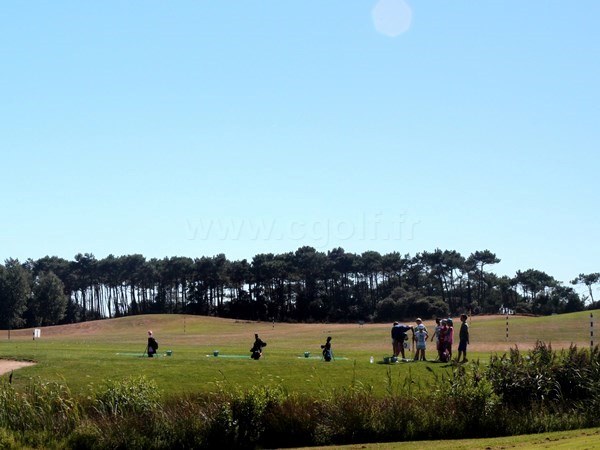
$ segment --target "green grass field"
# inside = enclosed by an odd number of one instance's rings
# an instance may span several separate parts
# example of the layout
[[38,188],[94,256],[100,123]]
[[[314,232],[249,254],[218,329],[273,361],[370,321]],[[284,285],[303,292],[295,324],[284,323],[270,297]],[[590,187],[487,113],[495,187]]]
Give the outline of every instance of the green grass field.
[[[76,393],[84,394],[106,379],[118,379],[128,375],[143,374],[157,383],[163,395],[215,391],[217,384],[244,387],[256,384],[284,386],[287,390],[300,393],[316,393],[322,389],[330,390],[347,387],[356,383],[382,394],[391,389],[417,390],[428,386],[433,379],[449,368],[448,364],[428,362],[383,364],[383,357],[391,354],[390,324],[293,324],[239,321],[199,316],[167,315],[145,315],[43,328],[40,339],[32,340],[32,329],[11,331],[9,340],[7,331],[0,331],[0,358],[36,361],[36,365],[18,370],[13,375],[13,382],[22,386],[32,377],[65,383]],[[471,344],[469,348],[469,361],[488,361],[491,353],[503,353],[516,345],[521,349],[531,348],[538,339],[551,344],[554,349],[565,348],[573,343],[579,347],[590,346],[590,312],[572,314],[539,318],[510,316],[508,320],[509,335],[506,339],[506,316],[473,317],[470,322]],[[152,329],[160,345],[159,354],[170,350],[173,355],[154,358],[141,357],[146,345],[146,332]],[[254,361],[248,357],[255,332],[268,343],[262,360]],[[328,335],[332,336],[334,353],[337,359],[329,364],[320,359],[320,347]],[[434,343],[429,343],[428,358],[435,359]],[[433,322],[426,322],[428,329],[433,331]],[[311,358],[304,358],[304,352],[311,352]],[[215,350],[219,351],[219,357],[212,356]],[[373,355],[375,364],[368,362]]]
[[[19,389],[29,386],[30,380],[57,381],[69,387],[73,394],[86,396],[108,380],[117,380],[134,375],[144,375],[158,386],[164,398],[174,395],[214,392],[220,389],[248,388],[254,385],[279,386],[293,393],[315,395],[322,391],[331,394],[355,386],[383,395],[391,391],[396,394],[408,394],[417,397],[428,389],[434,389],[439,379],[451,371],[452,365],[432,362],[415,362],[383,364],[383,358],[391,353],[390,324],[278,324],[230,320],[207,317],[174,315],[148,315],[42,328],[41,339],[32,340],[32,329],[8,332],[0,330],[0,359],[34,361],[35,365],[13,371],[13,384]],[[470,322],[471,344],[469,348],[469,364],[486,363],[492,354],[502,354],[516,346],[522,350],[532,349],[538,340],[550,343],[555,350],[575,345],[581,348],[590,347],[590,312],[547,317],[508,317],[508,339],[506,335],[507,316],[474,317]],[[598,448],[599,429],[591,429],[529,436],[517,436],[493,439],[366,444],[336,448],[355,449],[406,448],[418,445],[434,449],[515,448],[526,449],[549,448],[589,449]],[[168,351],[173,354],[150,359],[143,356],[148,329],[152,329],[160,345],[159,354],[164,355]],[[255,332],[268,343],[261,361],[251,361],[249,351]],[[336,361],[326,363],[320,359],[320,345],[331,335]],[[434,345],[430,342],[428,353],[430,360],[435,356]],[[427,322],[428,329],[433,330],[433,322]],[[311,358],[304,358],[305,352],[311,352]],[[368,362],[372,355],[376,363]],[[220,356],[212,356],[217,349]]]
[[494,450],[502,450],[506,449],[525,450],[553,449],[562,450],[587,450],[600,449],[600,428],[544,433],[529,435],[482,439],[447,440],[391,443],[377,444],[362,444],[343,446],[317,447],[311,447],[312,450],[326,449],[331,450],[401,450],[412,449],[416,447],[425,448],[429,450],[473,450],[477,449]]

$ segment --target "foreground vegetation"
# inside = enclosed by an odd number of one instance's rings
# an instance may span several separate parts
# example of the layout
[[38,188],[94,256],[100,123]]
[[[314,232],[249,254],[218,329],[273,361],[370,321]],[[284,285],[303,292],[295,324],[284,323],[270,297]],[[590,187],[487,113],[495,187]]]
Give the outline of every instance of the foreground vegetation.
[[589,351],[574,347],[554,352],[549,345],[539,342],[535,348],[525,354],[514,347],[509,353],[492,357],[489,364],[455,365],[449,373],[435,374],[429,387],[409,377],[400,383],[395,382],[388,367],[388,387],[386,395],[378,395],[358,380],[335,389],[325,389],[315,396],[301,395],[279,387],[258,385],[244,389],[226,382],[218,383],[215,392],[199,394],[174,394],[162,399],[157,385],[146,377],[137,375],[107,380],[85,396],[74,396],[64,384],[33,379],[20,392],[4,379],[0,384],[0,447],[87,448],[267,448],[396,441],[476,438],[534,433],[600,426],[600,351],[598,346]]

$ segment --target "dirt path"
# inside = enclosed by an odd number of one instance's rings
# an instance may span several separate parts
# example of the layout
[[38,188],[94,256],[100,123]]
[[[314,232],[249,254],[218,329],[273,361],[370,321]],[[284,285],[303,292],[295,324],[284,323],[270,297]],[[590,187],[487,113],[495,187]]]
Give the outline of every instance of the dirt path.
[[0,359],[0,375],[25,367],[30,366],[36,363],[24,361],[16,361]]

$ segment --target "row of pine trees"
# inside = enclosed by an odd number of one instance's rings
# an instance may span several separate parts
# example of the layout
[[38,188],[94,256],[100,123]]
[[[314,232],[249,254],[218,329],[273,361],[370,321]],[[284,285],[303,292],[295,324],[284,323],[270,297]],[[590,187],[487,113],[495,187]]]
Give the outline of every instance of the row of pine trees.
[[0,268],[0,325],[6,329],[28,326],[40,326],[149,313],[175,313],[198,314],[254,320],[297,321],[387,321],[400,318],[441,316],[463,313],[494,313],[506,311],[540,314],[570,312],[584,309],[589,300],[593,306],[593,286],[599,282],[600,274],[579,275],[571,284],[586,284],[590,295],[580,296],[574,289],[535,269],[517,272],[513,277],[497,276],[491,269],[501,260],[489,250],[477,251],[466,257],[453,250],[424,251],[413,256],[396,252],[384,254],[374,251],[357,254],[338,248],[325,252],[306,246],[284,254],[258,254],[251,260],[229,260],[222,254],[211,257],[172,257],[148,259],[139,254],[95,258],[93,254],[78,254],[71,260],[50,256],[22,263],[10,258]]

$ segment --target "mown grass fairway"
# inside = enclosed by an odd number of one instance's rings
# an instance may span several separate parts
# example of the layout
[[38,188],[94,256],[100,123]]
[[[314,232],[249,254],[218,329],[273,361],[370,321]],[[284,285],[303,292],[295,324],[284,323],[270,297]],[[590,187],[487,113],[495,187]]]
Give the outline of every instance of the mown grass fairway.
[[472,439],[406,442],[375,444],[361,444],[342,446],[310,447],[314,450],[324,449],[331,450],[378,450],[387,449],[399,450],[412,449],[416,447],[425,448],[429,450],[471,450],[475,449],[496,450],[512,449],[523,450],[551,449],[568,450],[585,450],[600,449],[600,428],[543,433],[538,434],[484,439]]
[[[157,383],[163,394],[205,392],[217,389],[217,384],[244,388],[255,384],[280,385],[292,392],[309,393],[347,387],[357,383],[382,394],[391,389],[413,390],[427,387],[431,381],[440,376],[450,365],[430,362],[382,364],[383,357],[391,353],[390,324],[294,324],[239,321],[199,316],[167,315],[145,315],[43,328],[40,340],[32,340],[32,329],[11,331],[9,341],[7,330],[0,333],[0,359],[34,360],[37,365],[21,369],[13,374],[13,382],[23,386],[32,376],[48,381],[62,381],[75,393],[84,394],[107,379],[117,379],[129,375],[143,374]],[[487,361],[491,353],[503,353],[516,345],[523,350],[533,347],[537,339],[551,343],[554,349],[566,348],[572,344],[582,347],[590,346],[590,312],[582,312],[566,315],[536,318],[509,316],[509,338],[506,340],[506,316],[473,317],[470,323],[471,344],[469,348],[469,360]],[[146,334],[149,329],[153,330],[160,345],[159,354],[171,350],[173,355],[154,358],[141,357],[146,345]],[[304,352],[311,352],[311,356],[320,356],[320,346],[329,334],[334,338],[332,342],[336,361],[329,363],[313,358],[304,358]],[[253,361],[249,357],[255,332],[268,343],[261,361]],[[434,344],[429,342],[428,359],[435,359]],[[460,321],[455,319],[455,352]],[[429,321],[425,323],[432,332],[434,323]],[[220,357],[212,356],[215,349],[219,351]],[[368,363],[371,355],[376,363]]]

